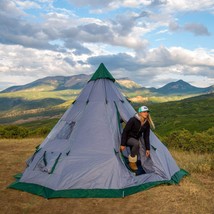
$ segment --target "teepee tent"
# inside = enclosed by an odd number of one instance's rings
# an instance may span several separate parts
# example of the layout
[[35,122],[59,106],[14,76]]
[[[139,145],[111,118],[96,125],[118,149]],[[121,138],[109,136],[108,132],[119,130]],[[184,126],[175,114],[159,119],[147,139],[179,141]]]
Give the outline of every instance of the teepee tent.
[[8,187],[32,193],[48,198],[65,197],[77,198],[80,197],[123,197],[149,188],[161,184],[177,184],[187,172],[179,168],[167,149],[151,131],[151,149],[149,158],[145,158],[144,143],[142,143],[141,151],[139,156],[141,161],[142,168],[144,173],[137,175],[128,169],[126,162],[126,154],[122,154],[119,150],[122,130],[121,121],[127,122],[136,112],[127,100],[118,89],[115,84],[115,80],[106,68],[102,62],[99,67],[89,81],[75,101],[58,122],[40,146],[36,150],[34,154],[28,159],[26,168],[24,172],[18,176],[16,181]]

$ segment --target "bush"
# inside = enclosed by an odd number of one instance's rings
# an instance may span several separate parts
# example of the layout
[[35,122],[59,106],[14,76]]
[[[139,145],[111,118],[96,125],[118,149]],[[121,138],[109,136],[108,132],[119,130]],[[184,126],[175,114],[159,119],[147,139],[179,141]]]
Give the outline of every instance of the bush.
[[33,131],[28,129],[24,127],[13,125],[7,125],[5,126],[0,126],[0,139],[5,138],[9,139],[10,138],[14,139],[17,138],[17,139],[29,137],[46,137],[50,131],[51,129],[52,128],[45,127],[41,127],[34,130]]
[[171,133],[167,136],[163,137],[163,141],[167,147],[184,150],[185,151],[191,151],[204,153],[207,152],[211,153],[214,152],[214,126],[206,131],[200,133],[196,132],[193,134],[191,134],[188,130],[182,129],[184,130],[175,131]]
[[28,137],[29,133],[28,129],[27,129],[23,127],[13,125],[10,125],[6,126],[0,126],[0,138],[23,138]]
[[41,127],[36,129],[30,133],[31,136],[46,137],[51,130],[51,128],[45,127]]

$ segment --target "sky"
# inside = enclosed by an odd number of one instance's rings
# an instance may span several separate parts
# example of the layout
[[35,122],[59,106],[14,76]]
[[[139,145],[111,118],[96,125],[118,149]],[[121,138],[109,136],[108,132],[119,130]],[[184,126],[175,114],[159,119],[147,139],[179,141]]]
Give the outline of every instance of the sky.
[[214,0],[208,0],[82,0],[36,0],[32,1],[24,0],[0,0],[0,90],[16,85],[22,85],[47,76],[70,76],[80,74],[93,74],[102,62],[116,79],[127,77],[145,87],[154,87],[158,88],[170,82],[177,81],[181,79],[197,87],[207,87],[214,84]]

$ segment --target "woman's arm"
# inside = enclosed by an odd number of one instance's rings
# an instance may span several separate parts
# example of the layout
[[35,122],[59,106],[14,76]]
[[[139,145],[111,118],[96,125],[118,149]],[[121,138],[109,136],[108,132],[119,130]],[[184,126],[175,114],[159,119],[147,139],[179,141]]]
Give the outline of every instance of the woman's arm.
[[126,125],[124,129],[123,128],[123,132],[121,138],[121,146],[126,146],[126,143],[128,136],[129,131],[132,129],[133,123],[133,118],[129,119],[129,120]]

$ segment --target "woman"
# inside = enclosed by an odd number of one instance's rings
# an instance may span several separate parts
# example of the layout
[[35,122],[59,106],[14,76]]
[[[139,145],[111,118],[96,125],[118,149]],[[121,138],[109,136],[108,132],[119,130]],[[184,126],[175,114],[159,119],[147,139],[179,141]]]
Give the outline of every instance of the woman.
[[135,171],[138,169],[136,164],[137,162],[137,156],[139,152],[140,144],[140,140],[139,140],[143,133],[144,142],[145,142],[146,153],[146,157],[150,157],[150,138],[149,140],[150,132],[150,127],[155,128],[154,124],[150,115],[148,107],[144,106],[141,106],[138,110],[138,112],[134,117],[130,118],[125,127],[122,134],[120,150],[122,151],[127,147],[125,146],[129,146],[131,150],[131,153],[128,158],[129,160],[129,165],[132,170]]

